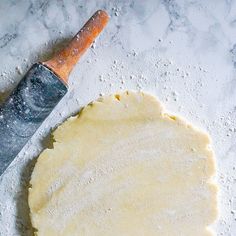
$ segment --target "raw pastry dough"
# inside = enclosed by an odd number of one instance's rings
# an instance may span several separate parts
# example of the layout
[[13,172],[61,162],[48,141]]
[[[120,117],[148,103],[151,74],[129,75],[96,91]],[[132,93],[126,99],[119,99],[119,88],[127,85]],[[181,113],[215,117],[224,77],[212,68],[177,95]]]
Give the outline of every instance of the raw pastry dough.
[[166,114],[161,105],[153,96],[138,92],[126,92],[102,98],[88,105],[78,116],[70,118],[54,132],[55,143],[53,149],[46,149],[39,157],[33,172],[31,182],[32,188],[29,189],[29,202],[32,224],[37,230],[36,235],[41,236],[160,236],[204,236],[213,234],[206,227],[216,219],[217,213],[217,187],[211,179],[215,172],[215,164],[212,150],[209,145],[209,136],[187,123],[181,118]]

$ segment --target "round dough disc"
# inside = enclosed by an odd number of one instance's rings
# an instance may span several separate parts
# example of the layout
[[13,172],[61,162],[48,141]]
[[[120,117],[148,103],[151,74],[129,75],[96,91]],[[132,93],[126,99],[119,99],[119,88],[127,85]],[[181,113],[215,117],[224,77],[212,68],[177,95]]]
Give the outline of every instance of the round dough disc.
[[217,211],[217,187],[211,179],[215,172],[215,165],[213,153],[209,145],[209,136],[178,117],[169,115],[164,111],[162,106],[153,96],[139,92],[126,92],[102,98],[86,106],[80,114],[69,119],[54,132],[54,149],[46,149],[39,157],[31,178],[31,187],[29,191],[29,202],[32,224],[35,228],[37,236],[160,236],[204,236],[213,234],[207,227],[216,219]]

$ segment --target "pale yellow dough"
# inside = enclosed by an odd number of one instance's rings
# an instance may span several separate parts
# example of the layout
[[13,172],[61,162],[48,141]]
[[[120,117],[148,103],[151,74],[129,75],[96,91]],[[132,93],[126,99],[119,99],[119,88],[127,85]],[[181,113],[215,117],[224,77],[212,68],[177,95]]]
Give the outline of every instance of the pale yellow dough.
[[217,187],[212,178],[215,172],[215,162],[208,135],[192,126],[181,118],[166,114],[162,106],[153,96],[139,92],[126,92],[106,97],[87,105],[78,116],[70,118],[54,132],[54,149],[46,149],[39,157],[33,172],[31,182],[32,188],[29,189],[29,202],[32,224],[37,230],[36,235],[41,236],[198,236],[215,235],[207,228],[217,217]]

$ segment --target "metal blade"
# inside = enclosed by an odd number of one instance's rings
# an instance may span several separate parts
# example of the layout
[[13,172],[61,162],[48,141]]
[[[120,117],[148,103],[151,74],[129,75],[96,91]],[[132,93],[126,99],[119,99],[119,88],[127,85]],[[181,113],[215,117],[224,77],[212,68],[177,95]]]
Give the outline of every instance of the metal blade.
[[20,151],[25,145],[42,123],[61,99],[67,93],[67,87],[54,73],[45,66],[39,63],[35,63],[31,68],[5,102],[0,107],[0,176]]

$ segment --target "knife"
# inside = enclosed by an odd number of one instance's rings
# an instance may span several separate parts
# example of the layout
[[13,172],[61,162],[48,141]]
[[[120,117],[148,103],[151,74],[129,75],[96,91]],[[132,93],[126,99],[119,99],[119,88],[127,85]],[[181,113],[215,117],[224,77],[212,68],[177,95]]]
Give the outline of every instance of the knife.
[[69,75],[74,66],[86,50],[93,42],[106,25],[109,19],[108,15],[104,10],[99,10],[92,16],[66,47],[60,51],[51,59],[45,62],[40,62],[33,65],[7,99],[0,107],[0,176],[2,174],[21,150],[51,112],[54,108],[67,92],[68,88],[67,84]]

